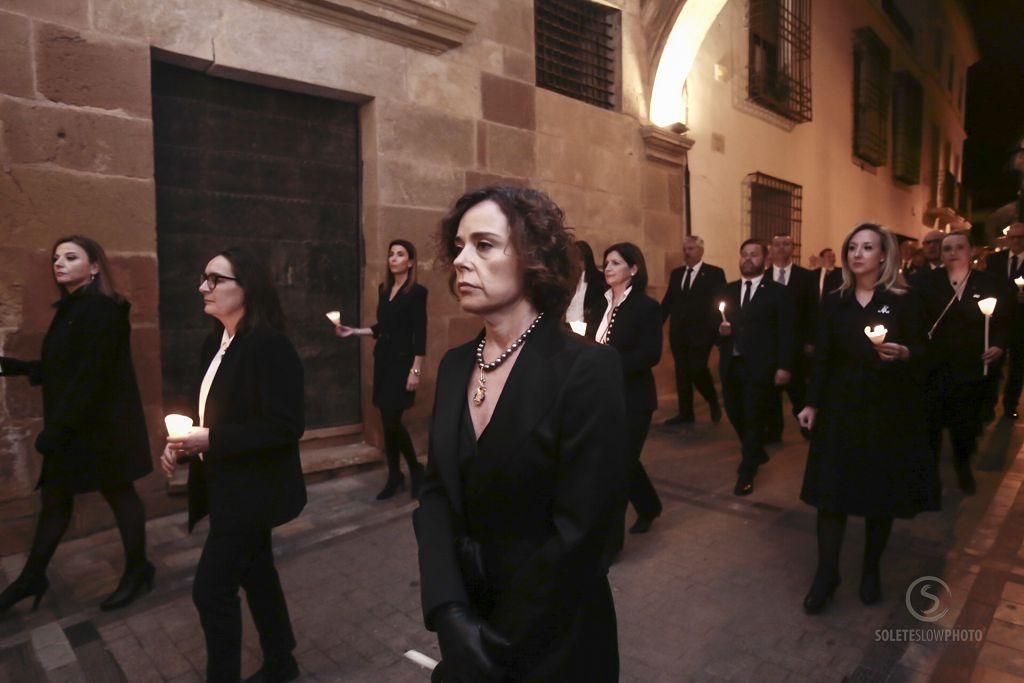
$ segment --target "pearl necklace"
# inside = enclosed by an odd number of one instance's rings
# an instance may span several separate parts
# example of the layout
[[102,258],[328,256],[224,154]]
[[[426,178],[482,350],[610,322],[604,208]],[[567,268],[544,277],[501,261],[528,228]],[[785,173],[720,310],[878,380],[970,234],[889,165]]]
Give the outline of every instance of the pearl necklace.
[[499,367],[521,346],[536,327],[545,314],[541,313],[519,337],[496,359],[488,363],[484,361],[483,352],[486,342],[486,335],[481,339],[476,350],[476,360],[479,368],[478,385],[472,399],[474,406],[480,406],[486,399],[486,379],[484,373],[492,371]]

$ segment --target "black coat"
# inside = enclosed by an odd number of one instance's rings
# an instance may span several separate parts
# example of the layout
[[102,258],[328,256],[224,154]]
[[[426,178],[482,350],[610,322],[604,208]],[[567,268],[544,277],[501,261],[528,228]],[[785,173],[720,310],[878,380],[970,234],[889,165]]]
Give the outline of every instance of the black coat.
[[1018,348],[1024,343],[1024,303],[1020,303],[1017,298],[1019,289],[1013,281],[1016,276],[1024,274],[1024,258],[1020,259],[1021,263],[1015,276],[1009,276],[1009,268],[1010,250],[1004,250],[990,254],[986,259],[986,271],[996,276],[1000,282],[1004,284],[1011,301],[1016,304],[1009,309],[1010,316],[1009,325],[1011,346]]
[[[627,411],[655,411],[658,406],[657,391],[652,369],[660,360],[662,349],[662,318],[658,302],[635,288],[619,306],[614,315],[614,322],[610,327],[606,343],[620,353]],[[592,328],[588,328],[588,336],[594,338],[609,302],[605,298],[597,317],[597,324]]]
[[27,362],[9,358],[0,358],[4,376],[28,375],[32,384],[43,386],[44,428],[35,446],[44,457],[39,484],[54,485],[73,492],[93,491],[130,482],[152,472],[152,458],[141,401],[131,358],[129,304],[103,295],[90,284],[78,293],[65,297],[55,304],[56,313],[43,342],[40,360]]
[[731,335],[719,337],[720,377],[728,377],[734,348],[738,349],[751,374],[763,383],[773,383],[775,372],[780,369],[792,371],[796,350],[795,315],[793,299],[789,289],[773,281],[766,272],[748,304],[741,308],[741,280],[731,282],[721,291],[719,299],[726,302],[726,316],[731,325]]
[[[795,313],[795,325],[797,352],[802,354],[802,346],[809,344],[813,344],[817,325],[817,315],[819,304],[818,279],[813,272],[798,265],[793,264],[785,287],[791,292]],[[774,279],[774,265],[766,273],[767,278]]]
[[681,287],[685,275],[686,267],[676,268],[671,272],[668,287],[661,303],[662,318],[669,321],[669,336],[670,346],[674,349],[684,347],[701,348],[709,350],[716,338],[718,325],[721,320],[718,309],[718,294],[726,282],[724,271],[719,267],[703,263],[691,283],[689,291],[684,293]]
[[382,286],[379,290],[379,300],[377,310],[377,322],[371,327],[376,343],[374,347],[374,367],[373,404],[379,408],[392,409],[407,409],[413,405],[415,392],[406,391],[406,384],[415,356],[426,356],[427,301],[427,288],[415,283],[411,288],[399,292],[389,301],[390,292]]
[[[189,529],[209,513],[212,527],[225,530],[275,527],[295,518],[306,504],[306,493],[299,453],[299,440],[304,431],[303,368],[294,347],[284,334],[269,328],[259,328],[246,333],[238,334],[227,349],[208,393],[205,410],[205,426],[209,428],[210,446],[202,461],[189,465]],[[198,406],[198,387],[220,345],[221,332],[208,336],[203,346],[198,380],[193,405]]]
[[[998,299],[996,310],[990,321],[989,345],[1006,349],[1008,343],[1009,323],[1014,303],[1003,281],[993,273],[971,270],[961,298],[950,306],[936,328],[928,345],[929,372],[943,370],[956,384],[985,381],[983,364],[980,357],[984,350],[984,317],[977,302],[990,296]],[[955,294],[945,269],[936,269],[920,280],[926,333],[933,326]],[[990,367],[989,378],[995,378]]]
[[[923,383],[926,359],[925,331],[918,298],[914,293],[901,294],[877,289],[869,303],[862,308],[851,291],[826,295],[815,346],[814,366],[807,405],[818,409],[800,499],[824,511],[872,517],[911,517],[920,511],[940,509],[940,489],[937,470],[927,437]],[[888,330],[885,341],[906,345],[910,351],[909,361],[881,361],[863,328],[883,324]]]
[[825,274],[824,286],[821,288],[821,274],[822,268],[818,268],[811,271],[816,290],[819,300],[823,299],[825,295],[834,291],[842,285],[843,280],[842,269],[837,267],[832,269]]
[[[626,480],[625,414],[618,354],[565,331],[559,320],[548,318],[537,327],[520,352],[488,425],[480,437],[475,485],[467,488],[459,453],[470,378],[476,372],[475,351],[479,338],[447,352],[439,367],[425,480],[413,520],[418,543],[423,615],[429,629],[433,610],[447,603],[471,604],[492,626],[512,642],[513,679],[536,681],[617,681],[618,663],[615,618],[602,557],[616,513],[621,512]],[[465,547],[478,547],[480,562],[467,562]]]

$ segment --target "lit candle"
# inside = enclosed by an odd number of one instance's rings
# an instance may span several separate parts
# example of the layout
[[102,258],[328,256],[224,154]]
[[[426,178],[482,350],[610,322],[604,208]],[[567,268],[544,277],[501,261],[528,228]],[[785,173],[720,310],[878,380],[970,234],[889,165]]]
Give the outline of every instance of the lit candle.
[[883,325],[875,325],[873,329],[871,326],[867,326],[863,329],[865,334],[873,344],[878,345],[882,344],[884,342],[887,332],[887,328]]
[[727,304],[723,301],[718,304],[718,309],[721,315],[723,322],[728,322],[724,312]]
[[175,414],[170,414],[164,418],[168,436],[174,438],[179,438],[187,436],[191,431],[193,424],[192,418],[183,415]]
[[[978,306],[985,318],[984,340],[983,353],[987,351],[989,347],[990,327],[990,323],[991,317],[994,312],[997,303],[997,299],[993,297],[989,297],[978,301]],[[988,372],[988,361],[983,363],[983,376],[987,376]]]
[[1019,276],[1014,279],[1014,283],[1017,285],[1019,289],[1024,289],[1024,277]]
[[576,334],[581,336],[585,336],[587,327],[587,323],[584,321],[570,321],[569,325],[572,331]]
[[341,312],[337,310],[326,312],[326,317],[336,326],[340,326],[341,320]]

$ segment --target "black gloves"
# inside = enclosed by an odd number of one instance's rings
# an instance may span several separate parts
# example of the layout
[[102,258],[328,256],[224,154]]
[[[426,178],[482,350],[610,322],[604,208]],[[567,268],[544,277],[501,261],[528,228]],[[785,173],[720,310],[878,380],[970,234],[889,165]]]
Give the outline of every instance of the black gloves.
[[503,680],[504,670],[497,664],[495,654],[500,654],[511,646],[508,641],[464,604],[453,603],[439,607],[433,620],[436,628],[443,661],[438,668],[443,669],[442,680],[446,683],[474,683],[491,680]]

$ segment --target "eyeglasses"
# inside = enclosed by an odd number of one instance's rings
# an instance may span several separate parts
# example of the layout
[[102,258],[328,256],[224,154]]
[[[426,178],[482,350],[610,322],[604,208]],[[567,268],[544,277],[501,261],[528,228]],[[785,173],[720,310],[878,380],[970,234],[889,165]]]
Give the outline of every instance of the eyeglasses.
[[237,281],[237,278],[215,273],[202,273],[199,285],[201,288],[205,283],[211,291],[215,289],[221,281]]

